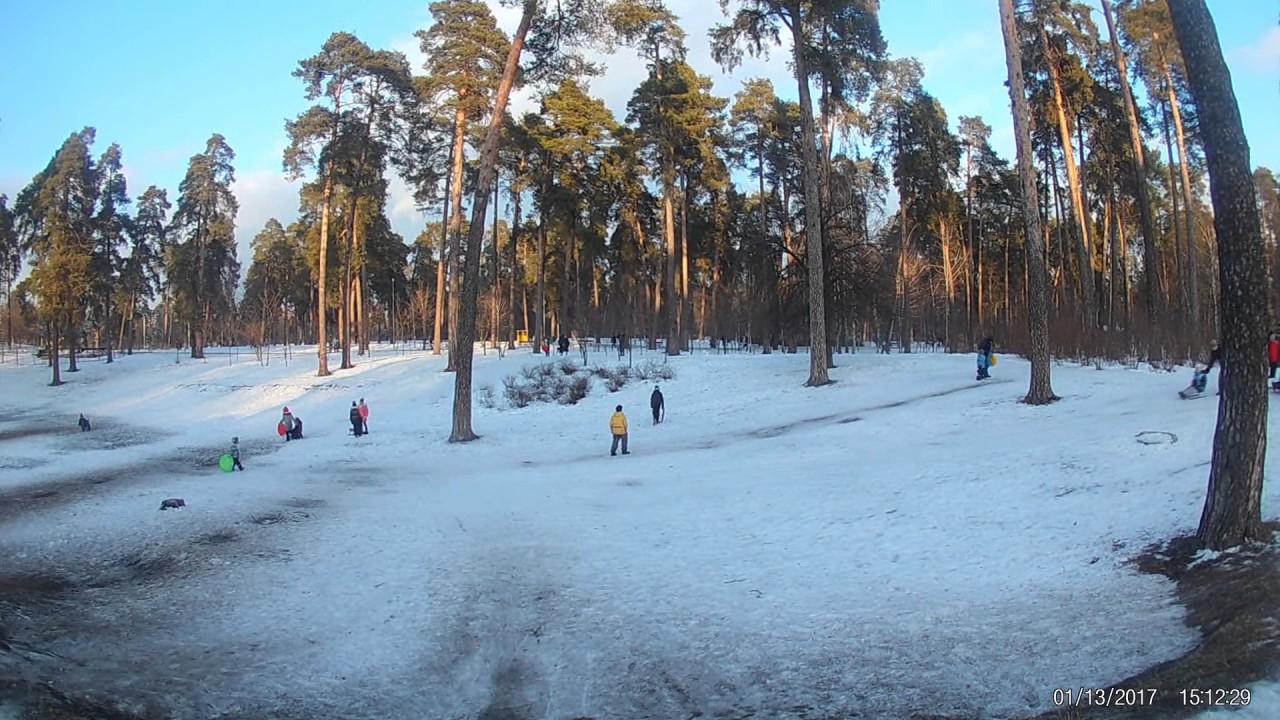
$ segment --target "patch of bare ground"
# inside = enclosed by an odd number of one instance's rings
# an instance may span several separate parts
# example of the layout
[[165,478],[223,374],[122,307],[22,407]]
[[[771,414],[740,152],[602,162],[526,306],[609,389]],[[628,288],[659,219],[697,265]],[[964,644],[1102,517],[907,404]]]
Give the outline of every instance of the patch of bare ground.
[[[1204,560],[1196,560],[1201,547],[1195,537],[1184,537],[1151,548],[1131,561],[1142,572],[1164,576],[1177,583],[1177,598],[1187,609],[1187,622],[1201,631],[1201,644],[1183,656],[1148,669],[1112,686],[1120,690],[1144,690],[1142,705],[1061,709],[1036,716],[1034,720],[1114,720],[1148,718],[1188,718],[1208,708],[1191,706],[1183,696],[1181,690],[1238,689],[1273,677],[1280,666],[1280,603],[1280,543],[1261,544]],[[1280,523],[1270,523],[1267,530],[1274,538],[1280,530]]]

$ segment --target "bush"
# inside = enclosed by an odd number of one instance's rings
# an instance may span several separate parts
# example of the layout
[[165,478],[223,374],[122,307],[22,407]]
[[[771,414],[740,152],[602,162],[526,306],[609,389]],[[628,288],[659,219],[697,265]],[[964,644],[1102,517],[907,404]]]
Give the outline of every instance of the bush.
[[510,406],[514,408],[522,408],[528,406],[535,398],[527,384],[522,384],[516,376],[508,376],[504,381],[504,396]]
[[478,401],[481,406],[490,409],[496,408],[496,401],[493,385],[485,385],[479,388],[478,395]]
[[661,363],[650,359],[636,367],[633,372],[638,379],[646,381],[655,380],[669,380],[675,378],[675,371],[669,364]]
[[565,393],[559,396],[558,401],[562,404],[575,404],[586,397],[590,391],[591,381],[590,375],[576,375],[565,384]]
[[586,397],[590,390],[591,372],[580,368],[567,360],[525,367],[518,376],[509,376],[504,379],[504,395],[509,405],[514,408],[523,408],[534,402],[574,404]]

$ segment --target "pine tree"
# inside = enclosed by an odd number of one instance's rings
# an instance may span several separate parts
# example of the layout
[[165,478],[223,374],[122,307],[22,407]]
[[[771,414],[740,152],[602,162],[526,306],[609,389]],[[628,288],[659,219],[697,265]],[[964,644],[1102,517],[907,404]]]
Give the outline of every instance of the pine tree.
[[[491,107],[509,48],[509,43],[486,4],[477,0],[442,0],[431,4],[430,9],[435,22],[429,29],[416,32],[427,60],[424,68],[428,73],[426,96],[453,112],[449,207],[448,246],[444,255],[450,282],[450,351],[447,369],[456,369],[458,345],[455,341],[457,310],[456,294],[459,287],[457,260],[461,240],[463,183],[465,175],[465,143],[471,122],[481,121]],[[466,281],[479,281],[468,275]],[[437,331],[436,353],[440,343]]]
[[1047,404],[1059,399],[1052,393],[1048,341],[1048,306],[1047,283],[1035,171],[1032,157],[1030,121],[1013,0],[999,0],[1007,63],[1008,81],[1018,158],[1018,167],[1022,190],[1022,205],[1027,241],[1030,306],[1029,313],[1032,373],[1029,391],[1024,402],[1033,405]]
[[20,238],[32,251],[31,288],[38,302],[40,315],[45,324],[50,343],[51,385],[61,385],[59,353],[61,339],[65,336],[68,340],[70,360],[68,371],[75,371],[75,343],[79,328],[83,320],[91,286],[94,243],[94,217],[99,189],[97,172],[89,152],[97,132],[92,128],[86,128],[67,139],[46,168],[20,193],[16,205]]
[[114,316],[118,309],[116,305],[116,286],[122,262],[121,250],[126,241],[126,227],[130,219],[124,210],[130,203],[123,171],[120,146],[112,144],[97,162],[98,188],[98,207],[94,219],[94,232],[95,236],[92,269],[92,280],[89,292],[89,311],[100,336],[105,337],[108,363],[114,362],[112,328]]
[[130,251],[122,263],[117,287],[115,304],[120,312],[120,335],[117,344],[132,355],[135,343],[134,328],[137,311],[153,298],[159,283],[162,254],[167,244],[167,218],[170,207],[166,191],[151,185],[138,199],[135,216],[126,224]]
[[207,142],[205,152],[192,157],[186,174],[179,186],[179,196],[170,231],[176,243],[171,253],[168,274],[176,298],[185,312],[192,359],[204,358],[204,351],[215,317],[227,317],[234,308],[234,293],[239,273],[234,237],[238,203],[231,190],[234,179],[234,152],[220,134],[214,134]]
[[1215,25],[1204,0],[1169,0],[1168,6],[1186,68],[1189,85],[1200,118],[1209,176],[1220,271],[1223,366],[1222,395],[1215,433],[1207,496],[1198,531],[1198,538],[1211,549],[1220,550],[1266,539],[1261,512],[1267,442],[1268,395],[1266,384],[1267,365],[1264,354],[1271,312],[1259,299],[1265,297],[1269,281],[1257,201],[1250,168],[1250,153],[1229,71],[1220,46]]
[[0,280],[4,283],[6,318],[6,342],[11,350],[13,346],[13,323],[14,307],[12,293],[12,287],[21,269],[22,248],[18,240],[14,214],[8,205],[8,195],[0,194]]

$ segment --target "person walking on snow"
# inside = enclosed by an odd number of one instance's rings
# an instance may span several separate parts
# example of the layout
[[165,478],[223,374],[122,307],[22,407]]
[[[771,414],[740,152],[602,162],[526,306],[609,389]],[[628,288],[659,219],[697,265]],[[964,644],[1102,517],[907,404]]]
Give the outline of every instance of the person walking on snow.
[[369,413],[369,409],[363,398],[360,398],[358,406],[364,434],[369,434],[367,423]]
[[79,414],[78,426],[82,432],[87,432],[91,430],[91,426],[90,422],[83,414]]
[[287,406],[283,408],[280,424],[284,426],[285,432],[284,436],[287,441],[291,440],[294,432],[295,420],[288,407]]
[[987,379],[990,378],[989,372],[990,362],[993,350],[994,341],[991,336],[987,336],[981,342],[978,347],[977,366],[977,380]]
[[610,421],[610,427],[612,438],[611,456],[616,456],[620,443],[623,455],[630,454],[628,448],[628,425],[627,420],[623,412],[623,405],[617,405]]
[[233,468],[241,471],[245,470],[240,459],[240,454],[239,437],[233,437],[230,448],[229,453],[233,461]]
[[294,429],[288,433],[290,438],[299,440],[303,438],[303,422],[300,416],[294,416]]
[[653,415],[653,421],[655,425],[661,423],[664,406],[664,398],[659,386],[655,385],[655,389],[651,395],[651,407]]
[[353,433],[357,438],[363,434],[363,422],[357,402],[353,401],[349,414],[349,419],[352,426]]

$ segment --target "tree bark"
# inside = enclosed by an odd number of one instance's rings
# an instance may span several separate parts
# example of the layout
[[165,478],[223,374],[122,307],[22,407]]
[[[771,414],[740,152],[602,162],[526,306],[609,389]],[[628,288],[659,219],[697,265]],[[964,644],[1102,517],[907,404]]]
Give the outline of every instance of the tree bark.
[[514,35],[511,47],[496,94],[490,122],[480,154],[479,163],[480,172],[472,209],[472,220],[465,254],[466,274],[458,316],[456,366],[452,432],[449,442],[465,442],[478,439],[472,428],[472,371],[474,355],[473,347],[476,320],[479,266],[484,229],[483,224],[488,202],[488,189],[496,176],[499,145],[506,106],[513,86],[526,36],[538,7],[538,0],[526,0],[520,23]]
[[1027,233],[1026,252],[1028,271],[1030,351],[1032,365],[1030,387],[1024,402],[1033,405],[1047,404],[1057,399],[1052,390],[1048,344],[1048,305],[1045,264],[1031,145],[1030,120],[1024,84],[1023,69],[1014,13],[1013,0],[999,0],[1006,54],[1008,82],[1015,132],[1019,172],[1023,196],[1023,215]]
[[1108,29],[1111,48],[1117,71],[1129,124],[1132,153],[1131,160],[1140,218],[1140,229],[1144,250],[1143,258],[1148,299],[1146,304],[1148,325],[1149,358],[1159,354],[1156,338],[1156,330],[1163,299],[1163,293],[1158,272],[1159,260],[1156,244],[1156,236],[1146,177],[1144,151],[1137,111],[1128,77],[1126,60],[1120,45],[1114,21],[1110,0],[1100,0]]
[[[461,282],[458,261],[461,245],[462,213],[461,209],[465,163],[465,141],[467,113],[460,104],[455,114],[453,156],[450,196],[450,220],[448,226],[449,249],[447,255],[448,293],[450,300],[448,307],[449,352],[447,359],[446,371],[456,371],[456,344],[459,303],[455,301],[459,296]],[[487,185],[483,189],[477,188],[477,196],[487,200]],[[484,215],[478,217],[480,230],[483,234]],[[474,278],[469,273],[465,281],[469,284],[474,284]]]
[[1223,368],[1230,371],[1221,378],[1222,399],[1219,406],[1206,501],[1198,530],[1198,538],[1214,551],[1264,539],[1261,510],[1267,439],[1267,365],[1263,349],[1267,339],[1268,307],[1257,300],[1266,296],[1269,278],[1247,142],[1229,72],[1220,47],[1216,27],[1204,0],[1168,0],[1170,13],[1187,70],[1188,81],[1201,122],[1218,243],[1222,334]]
[[1084,327],[1093,328],[1097,323],[1097,312],[1096,293],[1092,266],[1091,243],[1087,208],[1084,203],[1080,179],[1075,160],[1070,125],[1056,61],[1049,44],[1047,31],[1041,28],[1041,37],[1054,93],[1056,116],[1074,214],[1075,236],[1077,243],[1076,249],[1079,260],[1080,290],[1083,303]]
[[827,348],[825,321],[823,243],[820,200],[821,194],[818,151],[809,80],[809,71],[804,49],[807,45],[804,30],[808,18],[797,13],[792,19],[793,49],[794,66],[798,85],[801,119],[803,184],[805,196],[806,261],[808,280],[810,347],[810,376],[805,386],[817,387],[830,384],[827,363]]
[[1156,33],[1155,39],[1164,73],[1177,140],[1181,175],[1185,222],[1184,229],[1186,237],[1188,288],[1194,343],[1202,328],[1202,321],[1200,295],[1198,285],[1199,276],[1198,265],[1198,242],[1195,231],[1195,216],[1192,185],[1190,176],[1184,125],[1170,67],[1158,42],[1159,37]]

